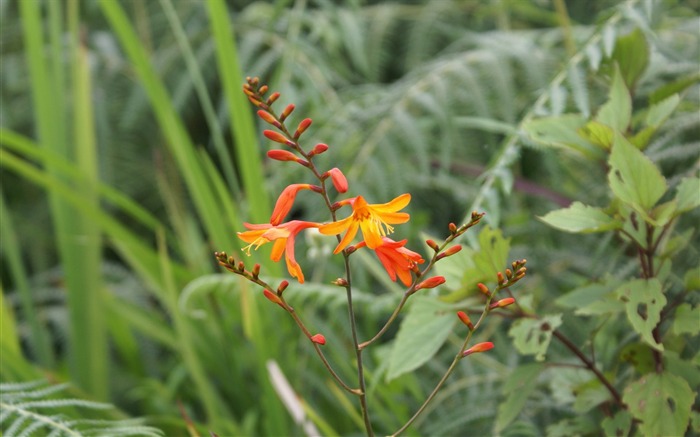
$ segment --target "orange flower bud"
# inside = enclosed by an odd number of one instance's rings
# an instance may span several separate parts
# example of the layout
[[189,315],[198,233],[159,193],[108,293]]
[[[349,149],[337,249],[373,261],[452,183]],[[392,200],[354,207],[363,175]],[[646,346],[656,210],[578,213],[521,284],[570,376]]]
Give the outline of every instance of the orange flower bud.
[[267,101],[266,100],[267,105],[271,105],[279,98],[280,94],[279,92],[274,92],[276,93],[271,94]]
[[335,188],[339,193],[343,193],[347,192],[348,188],[348,182],[341,170],[337,168],[334,168],[328,171],[328,173],[330,176],[333,184]]
[[462,356],[465,357],[474,353],[478,353],[483,352],[490,350],[494,348],[494,344],[491,342],[483,342],[475,345],[468,349],[462,353]]
[[268,86],[266,85],[262,85],[258,90],[258,91],[260,95],[264,95],[268,90]]
[[329,148],[326,144],[320,143],[319,142],[312,150],[309,154],[309,156],[312,156],[320,154],[324,152]]
[[284,280],[279,284],[279,285],[277,289],[277,295],[280,296],[281,296],[285,289],[288,287],[289,283],[288,281]]
[[309,184],[293,184],[286,187],[279,196],[270,219],[270,224],[275,225],[279,225],[293,207],[293,203],[299,191],[305,189],[313,189],[313,186]]
[[505,274],[506,278],[511,279],[513,275],[512,271],[511,270],[507,268],[505,271]]
[[311,335],[310,339],[312,342],[320,345],[325,345],[326,341],[325,337],[321,334],[317,334],[312,336]]
[[267,289],[263,289],[263,293],[266,298],[272,302],[284,307],[281,299],[274,293]]
[[489,307],[490,309],[501,308],[505,307],[514,303],[515,299],[511,297],[507,298],[501,299],[496,302],[492,303]]
[[293,161],[297,162],[301,160],[293,153],[289,151],[277,149],[267,151],[267,156],[272,159],[280,161]]
[[450,231],[450,232],[454,234],[457,230],[457,225],[456,227],[455,223],[449,223],[448,227]]
[[469,317],[466,313],[462,311],[458,311],[457,314],[458,318],[471,330],[473,330],[474,326]]
[[477,286],[481,292],[487,296],[490,296],[490,292],[487,286],[482,283],[478,283]]
[[283,111],[280,116],[280,121],[284,121],[293,111],[295,109],[295,105],[293,104],[289,104]]
[[259,276],[260,271],[261,267],[260,264],[258,264],[256,263],[253,268],[252,273],[253,278],[257,279]]
[[504,283],[505,281],[503,274],[501,272],[497,272],[497,280],[499,285]]
[[295,132],[294,137],[295,140],[299,138],[308,128],[311,124],[313,119],[307,118],[300,122]]
[[439,250],[439,246],[438,245],[435,241],[431,239],[427,239],[426,242],[427,245],[435,251],[437,252]]
[[279,125],[278,121],[277,121],[273,115],[268,112],[264,110],[259,110],[258,109],[257,114],[261,119],[270,124],[277,125]]
[[444,251],[443,253],[439,254],[436,260],[439,260],[443,258],[448,257],[457,253],[462,250],[462,246],[458,244],[451,247]]
[[426,289],[434,288],[444,283],[445,283],[446,279],[442,276],[435,276],[425,280],[421,282],[416,286],[415,290]]
[[276,142],[279,143],[287,145],[292,146],[295,144],[289,140],[282,134],[278,132],[270,130],[264,130],[263,132],[264,136],[271,140]]

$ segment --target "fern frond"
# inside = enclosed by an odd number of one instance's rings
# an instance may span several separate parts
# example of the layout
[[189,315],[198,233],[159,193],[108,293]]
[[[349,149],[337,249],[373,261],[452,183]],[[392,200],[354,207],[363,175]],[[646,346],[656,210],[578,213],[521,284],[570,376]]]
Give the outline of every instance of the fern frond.
[[69,388],[69,384],[50,385],[47,381],[32,381],[19,383],[0,383],[0,423],[4,435],[21,437],[42,436],[62,437],[67,436],[135,436],[160,437],[164,434],[159,430],[143,424],[140,419],[109,420],[105,419],[90,419],[83,416],[99,417],[100,413],[115,408],[110,404],[75,398],[55,398],[65,394],[65,390]]

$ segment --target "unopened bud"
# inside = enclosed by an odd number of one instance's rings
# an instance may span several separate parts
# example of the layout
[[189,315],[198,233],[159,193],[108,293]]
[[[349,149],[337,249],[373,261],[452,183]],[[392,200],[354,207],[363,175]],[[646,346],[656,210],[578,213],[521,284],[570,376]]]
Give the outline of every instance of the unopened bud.
[[436,252],[439,251],[439,247],[437,243],[433,240],[431,239],[427,239],[426,242],[427,245]]
[[465,357],[474,353],[478,353],[483,352],[490,350],[494,348],[494,344],[491,342],[483,342],[475,345],[468,349],[462,353],[462,356]]
[[271,105],[279,98],[280,94],[279,92],[274,92],[274,93],[270,95],[270,97],[266,100],[267,105]]
[[258,264],[256,263],[253,268],[252,271],[252,276],[255,280],[256,279],[260,276],[259,275],[261,267],[260,264]]
[[416,291],[422,289],[427,289],[434,288],[444,283],[445,283],[446,279],[442,276],[434,276],[423,281],[418,284],[415,288]]
[[244,261],[240,261],[237,266],[238,271],[240,272],[244,272],[245,270],[245,266],[243,262]]
[[280,116],[280,121],[284,121],[293,111],[295,109],[295,105],[293,104],[289,104],[283,111]]
[[342,278],[338,278],[331,282],[331,283],[338,286],[342,287],[346,287],[348,286],[348,282],[346,279]]
[[313,119],[307,118],[300,122],[295,132],[294,137],[295,140],[299,138],[308,128],[311,124]]
[[279,143],[287,145],[292,146],[295,144],[289,140],[282,134],[278,132],[270,130],[264,130],[263,132],[264,136],[271,140],[276,142]]
[[466,313],[462,311],[458,311],[457,314],[458,318],[471,330],[473,330],[474,326],[469,317]]
[[288,287],[289,283],[288,281],[284,280],[279,284],[279,285],[277,289],[277,295],[280,296],[281,296],[285,289]]
[[461,245],[454,245],[438,255],[436,259],[437,260],[439,260],[443,258],[448,257],[457,253],[461,251],[462,247]]
[[510,269],[506,269],[505,272],[505,276],[509,279],[511,279],[513,275],[512,271]]
[[284,307],[282,301],[278,295],[274,293],[267,289],[263,289],[263,293],[266,298],[272,302]]
[[477,286],[478,288],[484,295],[489,296],[490,296],[490,292],[487,286],[482,283],[478,283]]
[[508,306],[514,303],[515,299],[511,297],[507,298],[501,299],[496,302],[492,303],[489,307],[490,309],[501,308]]
[[499,285],[504,283],[505,281],[503,274],[501,272],[497,272],[497,280]]
[[335,188],[339,193],[343,193],[347,192],[348,188],[348,182],[345,176],[339,168],[334,168],[330,170],[329,169],[328,173]]
[[267,156],[272,159],[280,161],[293,161],[298,162],[302,160],[295,155],[296,154],[286,150],[275,149],[267,151]]
[[325,345],[326,341],[325,337],[321,334],[316,334],[312,336],[311,335],[310,339],[312,342],[320,345]]
[[320,154],[324,152],[330,147],[325,144],[322,143],[318,143],[312,150],[309,154],[309,156],[312,156]]
[[259,110],[258,109],[257,114],[261,119],[270,124],[275,126],[275,127],[279,128],[281,127],[280,123],[276,120],[274,116],[268,112],[264,110]]
[[267,85],[262,85],[258,90],[258,91],[260,95],[264,95],[268,90],[269,89]]
[[448,227],[450,231],[452,234],[456,233],[457,229],[457,227],[455,223],[449,223]]

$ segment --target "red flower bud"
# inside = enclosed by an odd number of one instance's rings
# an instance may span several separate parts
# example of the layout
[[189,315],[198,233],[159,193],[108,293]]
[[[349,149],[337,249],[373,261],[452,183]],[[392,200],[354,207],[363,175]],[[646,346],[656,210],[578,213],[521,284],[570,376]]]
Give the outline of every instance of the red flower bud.
[[348,182],[341,170],[337,168],[334,168],[328,171],[328,173],[330,176],[333,184],[335,188],[339,193],[343,193],[347,192],[348,188]]
[[263,132],[264,136],[271,140],[276,142],[279,143],[287,145],[292,146],[295,144],[289,140],[282,134],[278,132],[270,130],[264,130]]
[[446,250],[442,253],[438,255],[437,260],[439,260],[443,258],[448,257],[457,253],[462,250],[462,246],[458,244],[451,247]]
[[426,242],[427,245],[432,249],[437,252],[439,250],[439,246],[438,245],[435,241],[431,239],[427,239]]
[[280,161],[293,161],[298,162],[302,159],[299,158],[293,153],[289,151],[277,149],[267,151],[267,156],[272,159]]
[[320,154],[324,152],[329,148],[326,144],[320,143],[315,146],[309,154],[309,156],[312,156]]
[[293,111],[295,109],[295,105],[293,104],[289,104],[283,111],[281,114],[280,119],[280,121],[284,121]]
[[501,308],[505,307],[514,303],[515,299],[511,297],[507,298],[505,298],[493,303],[489,306],[490,309]]
[[267,85],[262,85],[258,90],[258,91],[260,95],[264,95],[268,90],[269,89]]
[[279,126],[279,123],[272,114],[264,110],[257,110],[257,115],[263,120],[268,123],[277,126],[275,127]]
[[478,353],[483,352],[490,350],[494,348],[494,344],[491,342],[483,342],[475,345],[468,349],[462,353],[462,356],[465,357],[474,353]]
[[477,286],[478,288],[484,295],[489,296],[490,296],[490,292],[487,286],[482,283],[478,283]]
[[453,223],[449,223],[448,227],[450,231],[450,232],[454,234],[457,230],[457,226]]
[[310,340],[314,343],[322,345],[325,345],[326,341],[325,337],[321,334],[316,334],[312,336],[311,335]]
[[252,273],[252,277],[256,279],[259,277],[260,270],[261,268],[260,264],[258,264],[256,263],[253,268]]
[[307,129],[311,124],[312,122],[313,121],[309,118],[305,118],[307,119],[302,120],[298,126],[295,132],[294,137],[295,140],[299,138]]
[[416,286],[415,290],[426,289],[434,288],[444,283],[445,283],[446,279],[442,276],[435,276],[425,280],[421,282]]
[[469,317],[466,313],[462,311],[458,311],[457,314],[458,318],[471,330],[473,330],[474,326]]
[[270,95],[270,97],[266,100],[267,105],[271,105],[279,98],[280,94],[279,92],[274,92],[274,93]]
[[288,281],[284,280],[279,284],[279,285],[277,289],[277,295],[280,296],[281,296],[284,290],[288,287],[289,283]]
[[503,274],[501,272],[497,272],[497,280],[499,285],[504,283],[505,281]]
[[272,302],[284,307],[281,299],[274,293],[267,289],[263,289],[263,293],[266,298]]

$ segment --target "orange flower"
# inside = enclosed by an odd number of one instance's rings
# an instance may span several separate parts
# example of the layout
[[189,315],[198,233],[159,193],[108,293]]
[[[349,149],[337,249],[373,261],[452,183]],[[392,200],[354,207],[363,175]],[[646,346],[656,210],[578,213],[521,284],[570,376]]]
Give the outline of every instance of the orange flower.
[[388,203],[369,205],[362,196],[346,200],[343,204],[351,204],[354,212],[347,218],[320,226],[319,230],[322,234],[331,235],[337,235],[347,230],[334,252],[336,254],[348,246],[357,233],[358,229],[362,230],[364,241],[369,249],[375,249],[383,243],[382,237],[393,232],[392,224],[400,224],[409,221],[409,214],[398,212],[410,202],[411,194],[402,194]]
[[291,276],[297,278],[301,284],[305,281],[301,268],[295,259],[294,248],[294,240],[297,234],[303,230],[320,226],[318,223],[308,222],[295,220],[275,226],[268,224],[252,224],[244,223],[244,226],[250,231],[242,232],[238,232],[238,237],[250,244],[243,249],[250,255],[250,250],[253,245],[256,249],[264,244],[274,241],[271,256],[272,261],[278,262],[284,253],[288,271]]
[[289,212],[292,207],[297,194],[300,190],[307,189],[318,191],[320,190],[319,188],[309,184],[291,184],[284,189],[278,198],[271,216],[270,221],[271,225],[279,225]]
[[[425,263],[421,255],[404,247],[407,241],[405,239],[397,242],[387,237],[383,237],[381,245],[375,248],[375,252],[383,266],[389,275],[392,281],[396,281],[397,275],[404,285],[409,286],[413,280],[410,272],[416,264]],[[357,249],[366,246],[365,241],[353,246]]]

